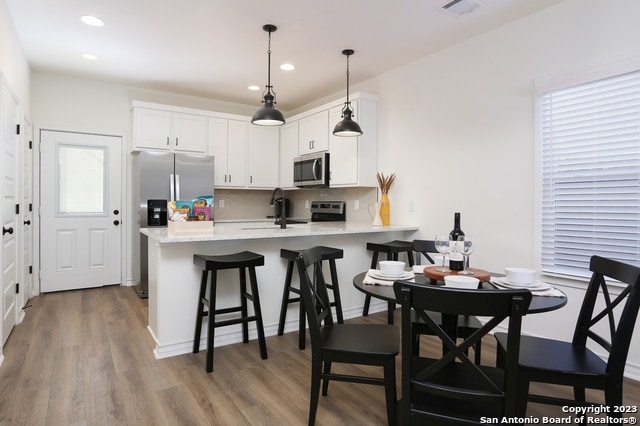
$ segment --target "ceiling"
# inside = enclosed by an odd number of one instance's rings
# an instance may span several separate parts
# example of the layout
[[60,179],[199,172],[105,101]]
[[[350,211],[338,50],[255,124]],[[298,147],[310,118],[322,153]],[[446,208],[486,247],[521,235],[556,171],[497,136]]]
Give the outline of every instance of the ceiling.
[[[352,85],[555,4],[564,0],[482,0],[483,5],[470,13],[455,17],[440,8],[452,0],[260,0],[108,0],[3,0],[8,7],[29,64],[33,70],[97,79],[146,88],[258,106],[267,80],[267,33],[261,29],[265,23],[275,24],[279,29],[272,34],[272,61],[271,80],[277,95],[278,109],[289,111],[345,88],[346,59],[340,52],[347,47],[356,51],[350,59],[350,80]],[[99,28],[87,26],[78,19],[87,14],[100,17],[106,25]],[[296,65],[295,71],[281,71],[278,66],[286,62]],[[80,56],[84,53],[96,54],[99,60],[89,61]],[[248,85],[260,86],[260,91],[248,91]]]

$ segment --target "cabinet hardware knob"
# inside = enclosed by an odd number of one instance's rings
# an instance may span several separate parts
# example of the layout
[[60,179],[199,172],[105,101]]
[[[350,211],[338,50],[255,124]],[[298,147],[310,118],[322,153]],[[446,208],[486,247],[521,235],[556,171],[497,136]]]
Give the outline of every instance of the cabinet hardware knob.
[[7,229],[8,228],[3,227],[3,235],[7,234],[5,233],[13,234],[13,228],[11,227]]
[[120,223],[118,220],[114,220],[114,225],[118,226]]
[[31,223],[31,221],[29,220],[27,220],[23,222],[25,225],[30,225]]
[[119,214],[119,210],[115,209],[113,212],[113,214],[118,215]]

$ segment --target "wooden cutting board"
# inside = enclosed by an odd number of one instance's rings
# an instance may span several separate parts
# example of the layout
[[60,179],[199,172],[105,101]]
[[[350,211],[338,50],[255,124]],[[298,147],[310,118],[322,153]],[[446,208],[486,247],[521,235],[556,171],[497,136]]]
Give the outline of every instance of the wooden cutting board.
[[[425,267],[423,272],[425,276],[431,279],[432,284],[434,284],[438,281],[443,281],[445,276],[450,275],[458,275],[458,271],[442,272],[436,271],[442,267],[438,265],[434,265]],[[466,275],[468,276],[478,278],[482,282],[489,281],[491,274],[487,271],[481,269],[475,268],[469,268],[467,269],[475,273],[472,275]]]

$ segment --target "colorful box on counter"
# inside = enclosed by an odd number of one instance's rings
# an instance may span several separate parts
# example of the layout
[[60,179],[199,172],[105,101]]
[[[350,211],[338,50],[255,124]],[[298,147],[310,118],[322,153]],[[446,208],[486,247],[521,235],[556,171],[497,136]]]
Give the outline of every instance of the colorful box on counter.
[[199,196],[191,200],[177,200],[169,203],[169,214],[172,221],[213,221],[213,196]]

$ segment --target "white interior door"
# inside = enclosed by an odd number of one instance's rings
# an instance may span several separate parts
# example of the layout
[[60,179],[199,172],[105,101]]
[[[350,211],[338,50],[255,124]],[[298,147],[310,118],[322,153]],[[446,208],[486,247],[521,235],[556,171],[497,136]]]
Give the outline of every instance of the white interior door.
[[18,116],[18,104],[3,81],[1,81],[0,102],[0,153],[2,165],[2,179],[0,191],[2,202],[2,224],[3,228],[2,245],[2,257],[0,265],[2,272],[2,330],[1,341],[3,346],[16,322],[17,313],[16,304],[16,296],[18,245],[18,232],[16,206],[18,204],[17,161],[18,136],[17,132]]
[[121,249],[122,233],[122,212],[121,182],[122,176],[121,137],[52,131],[41,131],[40,237],[41,291],[46,292],[103,286],[122,283]]

